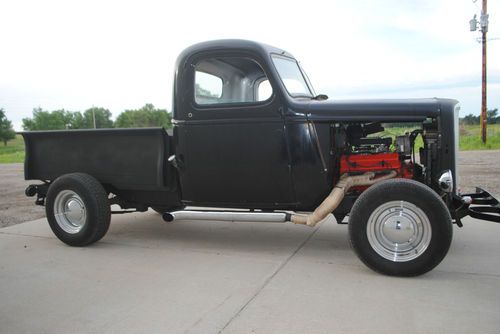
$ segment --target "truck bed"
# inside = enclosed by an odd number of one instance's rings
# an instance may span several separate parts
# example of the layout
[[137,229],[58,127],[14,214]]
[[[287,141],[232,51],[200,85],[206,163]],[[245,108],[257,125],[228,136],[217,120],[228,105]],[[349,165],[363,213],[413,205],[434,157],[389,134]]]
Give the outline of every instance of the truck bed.
[[172,182],[174,172],[171,167],[167,166],[166,159],[171,153],[171,139],[163,128],[142,128],[138,129],[111,129],[22,132],[26,146],[25,169],[25,179],[51,181],[64,174],[75,172],[89,173],[103,184],[110,185],[117,189],[136,190],[167,190]]

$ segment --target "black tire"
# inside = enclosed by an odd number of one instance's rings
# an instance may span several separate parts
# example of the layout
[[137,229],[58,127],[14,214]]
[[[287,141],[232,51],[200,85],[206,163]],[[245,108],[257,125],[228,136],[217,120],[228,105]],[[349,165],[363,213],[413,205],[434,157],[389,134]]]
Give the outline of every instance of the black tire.
[[[111,217],[111,212],[107,194],[101,184],[93,177],[87,174],[79,173],[74,173],[61,176],[54,181],[49,187],[46,199],[46,213],[49,224],[55,235],[63,242],[71,246],[85,246],[98,241],[105,235],[109,228]],[[71,207],[75,209],[67,209]]]
[[[423,274],[431,270],[439,264],[448,252],[452,239],[452,225],[450,213],[441,198],[430,188],[413,180],[401,179],[393,179],[373,185],[360,195],[351,210],[349,221],[349,234],[351,246],[361,260],[370,268],[380,273],[395,276],[415,276]],[[395,249],[390,249],[393,244]]]

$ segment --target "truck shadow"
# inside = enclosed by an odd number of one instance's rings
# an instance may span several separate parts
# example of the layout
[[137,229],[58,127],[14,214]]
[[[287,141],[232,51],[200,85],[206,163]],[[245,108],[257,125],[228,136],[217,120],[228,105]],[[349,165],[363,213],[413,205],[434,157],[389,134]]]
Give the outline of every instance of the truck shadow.
[[132,217],[120,217],[112,221],[110,229],[102,241],[96,244],[97,247],[105,247],[124,246],[160,249],[179,249],[205,252],[271,254],[287,253],[296,249],[303,244],[303,251],[312,252],[347,252],[352,253],[348,240],[347,225],[337,225],[334,221],[327,221],[314,228],[299,226],[289,223],[244,223],[201,221],[186,221],[174,223],[164,223],[158,215],[146,213]]

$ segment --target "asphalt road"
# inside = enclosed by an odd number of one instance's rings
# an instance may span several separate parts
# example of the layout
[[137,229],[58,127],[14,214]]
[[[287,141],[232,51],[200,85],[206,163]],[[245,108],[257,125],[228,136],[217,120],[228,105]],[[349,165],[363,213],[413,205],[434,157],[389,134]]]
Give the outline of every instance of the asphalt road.
[[314,229],[288,224],[198,222],[164,223],[156,213],[149,213],[115,216],[107,236],[93,247],[75,248],[66,246],[55,238],[44,219],[0,229],[0,332],[6,333],[306,333],[497,333],[500,326],[500,225],[466,219],[464,229],[455,228],[454,240],[448,255],[439,266],[428,274],[415,278],[398,278],[382,276],[367,269],[356,257],[349,247],[346,226],[328,221]]

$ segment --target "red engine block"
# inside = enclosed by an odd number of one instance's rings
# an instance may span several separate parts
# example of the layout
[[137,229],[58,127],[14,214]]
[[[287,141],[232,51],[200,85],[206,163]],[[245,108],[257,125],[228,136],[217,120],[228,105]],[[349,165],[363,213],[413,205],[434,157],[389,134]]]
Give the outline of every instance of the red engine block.
[[398,173],[398,177],[413,179],[413,165],[411,162],[407,163],[401,160],[399,153],[375,153],[373,154],[358,154],[342,155],[340,163],[340,175],[347,173],[355,173],[372,172],[394,170]]

